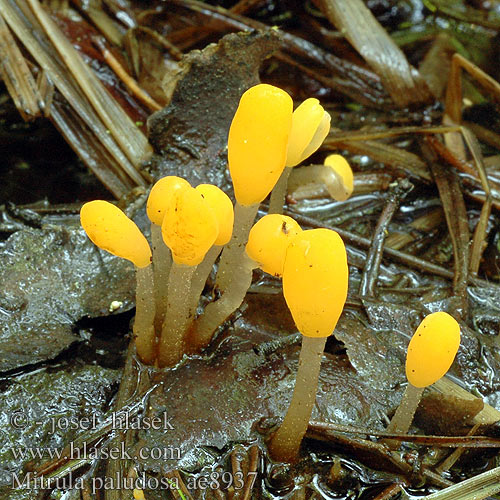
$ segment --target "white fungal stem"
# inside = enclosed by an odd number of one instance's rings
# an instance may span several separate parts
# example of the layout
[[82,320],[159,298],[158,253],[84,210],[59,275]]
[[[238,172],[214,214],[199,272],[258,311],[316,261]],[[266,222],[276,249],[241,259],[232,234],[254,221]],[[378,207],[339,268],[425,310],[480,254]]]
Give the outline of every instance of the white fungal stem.
[[161,367],[172,367],[181,359],[185,352],[185,335],[191,319],[189,315],[189,308],[191,295],[190,291],[191,279],[197,267],[173,263],[170,272],[168,287],[169,290],[167,308],[165,313],[159,345],[158,364]]
[[231,282],[230,287],[222,294],[218,300],[207,305],[202,315],[199,316],[194,323],[189,338],[189,348],[194,352],[199,351],[209,344],[216,329],[241,305],[250,286],[252,281],[252,272],[257,264],[244,253],[235,270],[237,278]]
[[301,191],[307,191],[320,184],[325,185],[331,197],[337,201],[344,201],[350,196],[350,192],[345,187],[342,177],[333,170],[330,166],[322,165],[310,165],[308,166],[294,168],[288,182],[288,187],[290,192]]
[[285,167],[281,175],[273,189],[271,193],[268,214],[282,214],[288,189],[288,182],[292,169],[291,167]]
[[169,275],[172,264],[171,250],[164,243],[161,230],[161,226],[151,223],[151,231],[154,279],[154,288],[156,308],[155,327],[158,332],[161,331],[162,324],[167,306],[168,286]]
[[214,264],[222,249],[222,246],[214,245],[207,253],[204,259],[197,267],[196,271],[193,275],[191,283],[191,288],[190,317],[194,319],[194,318],[199,301],[207,280],[213,268]]
[[153,274],[152,265],[142,268],[136,267],[136,312],[133,326],[133,330],[138,357],[146,364],[153,364],[155,358],[156,342],[156,338],[154,325],[155,313],[155,303],[153,293]]
[[[406,388],[401,401],[387,429],[387,432],[394,433],[406,434],[410,427],[415,413],[417,409],[422,395],[425,388],[418,388],[408,382],[408,384]],[[388,439],[383,441],[391,448],[396,448],[400,445],[400,441]]]
[[228,289],[232,281],[239,279],[238,272],[246,255],[245,252],[245,247],[248,240],[248,235],[257,215],[259,204],[247,206],[243,206],[236,202],[234,210],[234,227],[231,239],[224,249],[222,253],[216,278],[215,288],[222,294]]
[[291,402],[282,424],[273,436],[269,444],[269,450],[273,459],[283,462],[293,462],[297,459],[301,442],[306,432],[315,402],[322,357],[327,337],[309,337],[303,336],[296,381]]

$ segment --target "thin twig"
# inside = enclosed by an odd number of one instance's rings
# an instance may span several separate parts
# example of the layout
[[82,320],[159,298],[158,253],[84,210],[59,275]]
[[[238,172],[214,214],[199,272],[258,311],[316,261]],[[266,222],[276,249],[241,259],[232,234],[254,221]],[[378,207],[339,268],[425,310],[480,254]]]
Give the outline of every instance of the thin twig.
[[384,243],[387,233],[387,229],[402,199],[409,193],[413,186],[408,180],[402,179],[392,186],[389,192],[388,200],[380,216],[373,235],[372,243],[368,252],[363,274],[360,285],[359,296],[374,296],[374,289],[382,259]]

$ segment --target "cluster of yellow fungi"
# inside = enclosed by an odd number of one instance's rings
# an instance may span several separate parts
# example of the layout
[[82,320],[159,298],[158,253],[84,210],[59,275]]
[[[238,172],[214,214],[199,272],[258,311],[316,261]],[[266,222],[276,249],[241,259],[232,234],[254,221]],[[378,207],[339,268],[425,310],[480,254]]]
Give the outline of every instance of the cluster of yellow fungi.
[[[147,201],[147,214],[151,223],[151,247],[135,223],[113,204],[98,200],[84,204],[81,210],[81,224],[92,242],[102,249],[132,262],[136,269],[136,314],[133,329],[137,356],[143,363],[161,368],[175,366],[186,354],[199,353],[209,344],[218,328],[240,306],[251,283],[253,270],[257,268],[282,279],[284,295],[298,329],[303,335],[297,379],[290,406],[282,425],[270,440],[269,448],[274,460],[295,461],[314,406],[321,360],[326,339],[334,330],[346,300],[349,274],[344,243],[337,233],[326,229],[302,230],[294,219],[281,214],[290,171],[318,149],[329,131],[331,118],[316,99],[307,99],[294,111],[291,97],[283,90],[267,84],[259,84],[247,90],[242,96],[230,127],[228,139],[228,162],[236,199],[234,207],[229,197],[216,186],[204,184],[193,187],[184,179],[174,176],[164,177],[153,185]],[[344,201],[353,191],[352,171],[346,161],[338,155],[330,155],[323,165],[315,165],[308,175],[302,166],[290,180],[296,183],[302,178],[325,183],[334,198]],[[199,303],[208,277],[217,261],[218,267],[212,299],[203,309]],[[271,192],[270,212],[255,223],[259,205]]]

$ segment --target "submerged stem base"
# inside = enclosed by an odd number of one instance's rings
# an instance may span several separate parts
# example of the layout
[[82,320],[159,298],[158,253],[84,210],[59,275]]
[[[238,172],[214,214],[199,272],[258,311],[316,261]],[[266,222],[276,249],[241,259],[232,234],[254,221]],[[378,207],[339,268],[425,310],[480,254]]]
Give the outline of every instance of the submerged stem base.
[[307,337],[303,336],[296,381],[291,402],[289,408],[281,426],[272,437],[268,446],[271,457],[277,461],[290,463],[297,460],[301,442],[306,432],[315,402],[322,356],[326,342],[327,337]]

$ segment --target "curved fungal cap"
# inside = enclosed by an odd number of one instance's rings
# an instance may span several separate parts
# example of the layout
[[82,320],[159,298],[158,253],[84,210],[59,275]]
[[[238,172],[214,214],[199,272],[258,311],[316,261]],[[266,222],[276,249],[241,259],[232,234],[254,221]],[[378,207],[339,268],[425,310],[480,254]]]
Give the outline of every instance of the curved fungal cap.
[[353,173],[349,164],[342,155],[332,154],[327,157],[324,161],[325,166],[330,167],[329,172],[325,179],[325,183],[331,196],[338,201],[343,201],[349,198],[353,191]]
[[277,214],[271,214],[263,217],[252,227],[246,247],[246,251],[248,256],[257,263],[262,270],[270,274],[278,277],[282,277],[286,250],[292,238],[302,231],[298,223],[290,217]]
[[292,118],[292,124],[288,146],[286,166],[291,167],[295,166],[299,164],[314,153],[321,145],[328,134],[330,127],[331,117],[323,108],[317,99],[313,98],[309,98],[299,105],[293,113]]
[[138,267],[141,268],[148,266],[151,262],[152,255],[150,247],[146,239],[135,223],[130,219],[116,206],[108,202],[100,200],[96,200],[84,204],[80,211],[80,215],[81,225],[93,243],[100,248],[107,251],[112,254],[131,261]]
[[433,384],[446,374],[454,360],[460,344],[460,328],[456,320],[445,312],[436,312],[425,317],[415,332],[409,343],[406,361],[406,375],[408,380],[413,386],[422,388]]
[[269,194],[279,178],[285,166],[288,140],[291,126],[293,105],[291,97],[284,91],[276,87],[265,84],[259,84],[247,90],[242,96],[237,110],[232,121],[228,138],[228,161],[235,192],[235,197],[240,205],[247,206],[259,203]]
[[167,176],[160,179],[153,185],[147,201],[147,215],[151,222],[161,227],[166,208],[173,196],[178,191],[191,186],[188,181],[180,177],[174,176]]
[[283,293],[298,330],[305,336],[312,337],[326,337],[332,333],[342,312],[347,297],[348,281],[349,273],[345,246],[340,236],[334,231],[326,229],[314,229],[301,232],[293,238],[287,249],[283,273]]
[[233,205],[229,197],[220,189],[217,186],[209,184],[200,184],[195,189],[199,191],[205,200],[213,211],[218,222],[219,232],[214,244],[220,246],[228,243],[232,235],[234,219],[234,214]]
[[162,234],[165,244],[171,249],[174,263],[192,266],[197,265],[202,261],[206,253],[213,246],[218,234],[218,225],[216,217],[200,192],[194,188],[190,187],[179,191],[166,208],[165,214],[162,225]]

